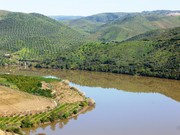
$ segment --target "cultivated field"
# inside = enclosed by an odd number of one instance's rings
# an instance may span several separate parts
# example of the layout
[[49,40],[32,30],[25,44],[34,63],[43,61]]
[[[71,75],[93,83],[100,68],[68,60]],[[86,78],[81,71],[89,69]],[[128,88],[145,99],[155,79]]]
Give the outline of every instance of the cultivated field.
[[17,115],[18,114],[22,115],[32,113],[36,113],[40,111],[42,112],[44,109],[44,111],[48,109],[49,107],[54,108],[56,105],[54,101],[50,99],[37,96],[36,96],[26,93],[16,90],[4,86],[0,86],[0,116],[9,116],[15,114]]
[[64,81],[56,79],[47,78],[41,77],[23,76],[5,75],[1,75],[0,78],[0,128],[6,131],[14,132],[16,133],[20,132],[20,128],[30,128],[37,125],[51,122],[62,119],[66,119],[76,115],[88,108],[88,106],[94,105],[94,101],[90,99],[85,97],[85,94],[78,90],[77,88],[69,86],[68,81]]

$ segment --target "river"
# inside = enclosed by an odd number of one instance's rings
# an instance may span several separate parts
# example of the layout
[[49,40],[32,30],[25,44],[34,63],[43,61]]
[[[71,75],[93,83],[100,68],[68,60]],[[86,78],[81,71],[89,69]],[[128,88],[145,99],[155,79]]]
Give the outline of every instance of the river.
[[58,77],[70,80],[70,85],[74,86],[78,88],[82,91],[86,93],[86,96],[93,98],[96,102],[96,106],[94,108],[90,108],[84,113],[78,116],[68,120],[57,122],[47,125],[40,126],[35,128],[23,130],[27,133],[25,134],[36,135],[46,135],[114,135],[180,135],[180,81],[148,77],[133,76],[116,74],[81,71],[54,70],[46,69],[23,69],[16,67],[11,67],[9,68],[0,68],[0,73],[31,75],[38,75],[45,76],[49,75]]

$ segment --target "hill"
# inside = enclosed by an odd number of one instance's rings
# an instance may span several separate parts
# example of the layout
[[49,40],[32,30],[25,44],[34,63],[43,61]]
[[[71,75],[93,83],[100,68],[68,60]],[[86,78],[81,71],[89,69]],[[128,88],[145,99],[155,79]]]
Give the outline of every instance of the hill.
[[128,14],[129,13],[103,13],[99,14],[86,17],[83,17],[78,19],[62,21],[62,22],[71,27],[85,34],[91,34],[96,32],[100,26],[112,21],[113,21]]
[[[180,75],[179,66],[180,60],[179,47],[180,27],[175,27],[180,25],[179,21],[180,21],[179,11],[159,11],[136,13],[106,13],[84,18],[73,20],[71,25],[82,26],[87,23],[88,25],[81,28],[81,31],[78,27],[79,32],[71,28],[60,22],[42,15],[34,13],[29,14],[9,12],[7,11],[0,11],[0,65],[15,64],[24,63],[30,66],[52,68],[77,69],[85,70],[109,72],[131,74],[154,76],[168,78],[180,79]],[[91,38],[91,42],[89,42],[88,36]],[[98,38],[102,42],[96,42]],[[145,31],[147,33],[140,34]]]
[[180,72],[179,68],[180,58],[180,27],[171,29],[164,30],[154,31],[139,35],[126,41],[120,42],[114,42],[104,43],[106,42],[98,43],[89,43],[80,47],[72,52],[66,52],[60,55],[58,55],[57,59],[48,62],[46,61],[40,64],[43,68],[45,66],[47,67],[60,68],[77,69],[94,71],[98,71],[118,73],[124,73],[126,74],[152,76],[167,78],[180,79]]
[[58,21],[71,20],[78,19],[82,18],[82,16],[49,16],[49,17]]
[[84,112],[91,106],[95,104],[94,100],[86,97],[81,91],[74,87],[69,86],[68,81],[63,81],[58,78],[52,78],[37,76],[30,76],[14,75],[0,74],[0,96],[1,100],[0,105],[0,128],[5,131],[14,133],[18,133],[23,134],[19,132],[21,132],[21,128],[29,128],[44,124],[50,123],[56,121],[65,119],[70,118]]
[[67,25],[88,35],[93,39],[97,39],[103,41],[110,41],[114,40],[121,41],[127,39],[136,35],[138,35],[151,30],[160,29],[164,29],[178,27],[180,26],[180,11],[159,10],[157,11],[146,11],[139,13],[104,13],[82,18],[68,21],[65,22]]
[[10,54],[14,57],[11,59],[26,59],[41,60],[48,57],[52,57],[58,53],[67,49],[72,49],[78,45],[82,44],[85,40],[83,35],[59,22],[58,22],[43,15],[34,13],[29,14],[21,13],[8,12],[4,11],[0,11],[0,46],[0,53],[1,59],[4,54]]

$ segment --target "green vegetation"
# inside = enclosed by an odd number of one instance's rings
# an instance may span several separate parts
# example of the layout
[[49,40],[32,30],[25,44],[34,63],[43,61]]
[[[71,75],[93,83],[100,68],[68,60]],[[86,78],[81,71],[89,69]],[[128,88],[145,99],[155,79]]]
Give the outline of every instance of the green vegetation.
[[10,63],[2,56],[5,54],[11,54],[11,59],[10,64],[17,63],[19,59],[22,60],[41,60],[45,58],[54,57],[58,53],[64,51],[68,49],[72,49],[78,45],[78,46],[84,43],[85,39],[83,35],[59,22],[42,15],[33,13],[31,14],[18,13],[8,12],[5,14],[4,12],[0,11],[0,46],[0,65],[2,65],[6,63]]
[[25,76],[17,75],[19,76],[15,75],[0,75],[0,85],[8,86],[9,87],[14,88],[18,88],[18,90],[29,93],[35,95],[48,97],[52,97],[55,96],[51,94],[52,92],[52,90],[46,89],[48,90],[41,89],[42,85],[41,82],[43,81],[48,82],[53,81],[57,81],[57,79],[46,78],[40,77],[36,77],[28,76],[30,77]]
[[110,40],[122,41],[129,38],[143,33],[152,30],[158,29],[162,29],[178,27],[180,26],[180,16],[169,16],[169,14],[174,13],[179,11],[166,11],[160,11],[145,12],[137,13],[107,13],[99,14],[74,20],[66,21],[64,23],[73,28],[87,34],[91,39],[105,41],[112,41]]
[[52,18],[58,21],[59,21],[62,20],[60,21],[67,20],[72,20],[82,18],[82,16],[49,16]]
[[0,129],[17,133],[21,132],[19,127],[24,128],[30,128],[39,124],[47,123],[48,122],[52,122],[56,120],[63,119],[65,119],[75,114],[81,110],[82,109],[81,104],[83,103],[76,102],[78,103],[64,104],[60,105],[54,109],[47,112],[37,114],[26,116],[20,116],[6,117],[0,117]]
[[[43,68],[82,69],[83,70],[98,71],[129,74],[136,75],[143,75],[167,78],[179,79],[179,39],[180,16],[173,16],[172,14],[180,11],[168,11],[157,11],[137,13],[105,13],[78,19],[66,21],[62,23],[42,15],[33,13],[29,14],[0,11],[0,65],[13,65],[11,64],[25,65],[30,67]],[[30,89],[31,93],[37,94],[37,92]]]
[[[143,75],[160,77],[167,78],[180,79],[179,62],[180,64],[180,38],[179,40],[180,34],[180,28],[175,28],[173,29],[165,30],[157,32],[149,32],[138,36],[123,42],[95,43],[90,43],[80,47],[72,52],[66,52],[59,55],[55,60],[51,62],[47,60],[41,63],[41,67],[61,68],[72,69],[77,69],[94,71],[98,71],[118,73],[122,73],[136,75]],[[52,64],[46,64],[50,62]]]
[[[55,101],[57,105],[54,109],[48,106],[46,110],[38,111],[31,111],[33,112],[27,110],[26,113],[13,113],[10,115],[4,115],[0,116],[0,129],[11,132],[17,133],[21,133],[21,128],[30,128],[40,124],[43,124],[48,122],[52,122],[62,119],[60,120],[65,119],[77,114],[79,112],[85,107],[88,106],[88,100],[83,96],[81,96],[85,99],[83,101],[81,100],[69,103],[64,103],[57,101],[56,100],[56,96],[52,95],[52,90],[48,89],[42,89],[42,83],[40,82],[44,81],[47,83],[59,83],[60,79],[49,78],[41,77],[28,76],[16,75],[6,75],[4,74],[0,75],[0,85],[8,86],[9,87],[20,90],[20,91],[27,92],[34,95],[42,96],[54,99],[54,103]],[[68,87],[64,84],[66,86],[63,86],[67,88]],[[63,94],[67,94],[69,93],[65,93]]]

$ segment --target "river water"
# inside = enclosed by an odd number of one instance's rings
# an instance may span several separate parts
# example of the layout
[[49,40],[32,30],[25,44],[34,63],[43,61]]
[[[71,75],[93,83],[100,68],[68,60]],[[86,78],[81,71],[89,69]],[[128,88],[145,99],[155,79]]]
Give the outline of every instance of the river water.
[[74,86],[78,88],[82,91],[86,93],[86,96],[93,98],[96,102],[96,106],[94,108],[90,108],[84,113],[78,116],[68,120],[57,122],[47,125],[40,126],[35,128],[29,129],[24,130],[26,134],[35,135],[41,134],[52,135],[180,135],[180,81],[163,79],[157,78],[122,75],[108,73],[104,73],[81,71],[52,70],[48,69],[22,69],[15,67],[11,67],[9,68],[0,68],[0,73],[31,75],[54,76],[70,80],[70,85]]

